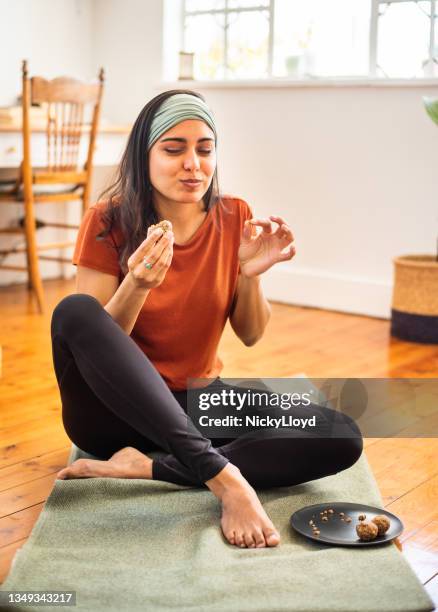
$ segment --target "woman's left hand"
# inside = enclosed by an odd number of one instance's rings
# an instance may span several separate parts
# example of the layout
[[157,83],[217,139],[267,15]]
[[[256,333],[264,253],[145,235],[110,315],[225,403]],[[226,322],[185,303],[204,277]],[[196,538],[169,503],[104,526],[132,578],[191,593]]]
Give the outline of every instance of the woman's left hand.
[[[252,219],[245,222],[241,242],[238,253],[240,265],[240,270],[243,276],[248,277],[252,277],[263,273],[276,263],[292,259],[296,251],[292,243],[294,239],[294,237],[287,223],[280,217],[271,215],[268,219]],[[252,228],[259,226],[263,229],[258,235],[253,235]],[[275,231],[273,231],[271,221],[279,225]]]

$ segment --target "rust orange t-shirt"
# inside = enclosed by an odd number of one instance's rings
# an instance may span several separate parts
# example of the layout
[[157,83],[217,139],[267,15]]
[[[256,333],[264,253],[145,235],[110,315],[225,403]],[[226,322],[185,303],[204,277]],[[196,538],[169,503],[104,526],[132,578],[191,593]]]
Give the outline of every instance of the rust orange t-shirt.
[[[138,315],[131,337],[152,362],[170,389],[181,390],[188,388],[187,378],[214,378],[222,372],[223,364],[217,353],[217,349],[225,324],[233,306],[239,271],[238,250],[245,220],[252,218],[252,210],[244,200],[228,196],[222,196],[222,201],[209,210],[202,224],[188,242],[182,245],[174,244],[173,260],[162,284],[150,291]],[[92,268],[118,277],[120,283],[124,276],[118,261],[118,249],[121,243],[121,234],[115,227],[104,240],[97,241],[96,236],[104,227],[101,216],[106,203],[98,203],[87,209],[81,224],[73,257],[73,264]]]

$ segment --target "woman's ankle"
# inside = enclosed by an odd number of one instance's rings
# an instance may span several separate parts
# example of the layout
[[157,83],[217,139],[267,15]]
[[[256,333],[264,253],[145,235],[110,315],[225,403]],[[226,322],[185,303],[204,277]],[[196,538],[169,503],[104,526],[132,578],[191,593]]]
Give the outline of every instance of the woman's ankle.
[[215,496],[221,499],[226,492],[232,489],[242,488],[245,481],[239,469],[233,463],[229,463],[214,477],[204,483],[212,492]]

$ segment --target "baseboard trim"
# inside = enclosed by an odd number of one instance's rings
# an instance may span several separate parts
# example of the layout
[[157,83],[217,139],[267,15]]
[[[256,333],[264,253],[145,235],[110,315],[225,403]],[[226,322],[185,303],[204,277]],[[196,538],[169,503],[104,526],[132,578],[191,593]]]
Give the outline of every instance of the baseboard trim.
[[303,268],[295,268],[289,264],[278,264],[261,277],[265,295],[270,300],[292,305],[312,307],[380,318],[390,319],[391,313],[392,287],[391,283],[379,281],[372,279],[357,278],[315,270]]

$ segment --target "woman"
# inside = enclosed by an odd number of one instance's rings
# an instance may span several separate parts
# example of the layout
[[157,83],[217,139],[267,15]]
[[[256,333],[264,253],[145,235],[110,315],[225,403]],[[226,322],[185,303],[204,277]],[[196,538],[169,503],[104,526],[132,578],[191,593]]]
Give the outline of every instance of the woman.
[[[83,450],[104,460],[78,460],[58,473],[58,478],[109,477],[157,479],[184,485],[207,486],[222,503],[221,528],[228,543],[242,547],[277,546],[281,538],[260,503],[253,487],[292,485],[335,473],[352,465],[362,453],[362,437],[339,439],[264,437],[262,431],[246,438],[209,440],[187,422],[187,379],[192,378],[215,378],[213,385],[225,387],[218,376],[223,366],[215,351],[228,316],[235,333],[249,347],[261,338],[271,313],[261,288],[259,276],[278,262],[289,260],[295,255],[292,232],[281,216],[253,220],[250,207],[240,199],[218,196],[216,156],[217,135],[214,119],[203,98],[195,92],[176,90],[159,94],[144,107],[134,125],[120,167],[119,177],[106,200],[88,209],[82,222],[73,260],[77,268],[77,293],[62,300],[53,312],[52,329],[54,365],[62,400],[64,428],[72,441]],[[152,460],[146,452],[156,450],[168,452],[163,458]],[[170,232],[150,226],[167,219]]]

